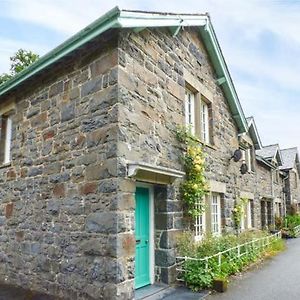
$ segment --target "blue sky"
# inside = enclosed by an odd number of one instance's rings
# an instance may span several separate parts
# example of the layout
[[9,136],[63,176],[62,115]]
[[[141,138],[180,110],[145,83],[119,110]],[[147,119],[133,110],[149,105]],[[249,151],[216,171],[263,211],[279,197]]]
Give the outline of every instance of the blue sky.
[[280,142],[281,148],[297,146],[300,150],[300,0],[184,0],[170,0],[158,1],[140,0],[132,1],[69,0],[0,0],[0,73],[9,71],[9,57],[20,48],[30,49],[42,55],[49,51],[53,48],[116,5],[126,9],[157,10],[176,12],[209,12],[211,16],[217,35],[246,116],[254,115],[264,145]]

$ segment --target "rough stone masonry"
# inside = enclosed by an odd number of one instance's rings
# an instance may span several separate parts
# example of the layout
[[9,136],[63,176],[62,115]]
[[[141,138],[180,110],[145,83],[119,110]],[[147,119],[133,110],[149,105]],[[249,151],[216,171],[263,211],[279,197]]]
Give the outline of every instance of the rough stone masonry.
[[[187,84],[203,87],[202,93],[208,94],[212,103],[213,143],[205,147],[207,168],[206,174],[209,181],[223,184],[226,188],[223,198],[223,230],[232,231],[231,209],[242,190],[253,194],[256,200],[261,191],[258,185],[261,174],[256,172],[242,176],[239,171],[240,165],[230,160],[232,154],[239,146],[238,131],[205,49],[197,31],[187,28],[174,38],[167,29],[146,29],[138,33],[128,30],[110,30],[24,84],[0,101],[2,108],[12,102],[16,104],[13,112],[12,163],[0,169],[0,192],[1,202],[0,231],[0,272],[1,280],[20,286],[66,299],[132,299],[134,294],[134,261],[135,257],[134,208],[135,180],[127,177],[127,161],[136,161],[158,166],[182,170],[180,159],[182,150],[174,134],[175,126],[184,124],[184,106],[185,88]],[[179,181],[171,185],[158,185],[154,186],[155,210],[155,268],[156,280],[170,283],[175,281],[175,266],[176,234],[186,227],[178,191]],[[260,226],[259,201],[256,202],[255,226]]]

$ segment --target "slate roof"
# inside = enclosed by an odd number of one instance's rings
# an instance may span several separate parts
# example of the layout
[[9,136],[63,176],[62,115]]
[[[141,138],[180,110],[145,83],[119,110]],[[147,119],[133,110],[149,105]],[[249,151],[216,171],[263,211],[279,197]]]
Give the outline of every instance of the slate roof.
[[274,145],[263,146],[263,148],[259,150],[256,150],[256,154],[266,159],[269,159],[275,157],[277,150],[278,152],[279,146],[278,144],[272,144]]
[[281,150],[281,152],[283,163],[280,169],[285,170],[294,168],[296,161],[298,153],[298,151],[297,147],[292,148],[286,149]]

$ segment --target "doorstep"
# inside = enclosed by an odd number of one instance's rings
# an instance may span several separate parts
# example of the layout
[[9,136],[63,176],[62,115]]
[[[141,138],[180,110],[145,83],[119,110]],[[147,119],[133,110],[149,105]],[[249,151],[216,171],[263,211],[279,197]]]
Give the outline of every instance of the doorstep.
[[183,286],[171,286],[163,284],[157,284],[159,283],[151,285],[135,290],[135,300],[198,300],[203,299],[210,293],[207,291],[196,292],[198,293],[193,292],[189,289]]

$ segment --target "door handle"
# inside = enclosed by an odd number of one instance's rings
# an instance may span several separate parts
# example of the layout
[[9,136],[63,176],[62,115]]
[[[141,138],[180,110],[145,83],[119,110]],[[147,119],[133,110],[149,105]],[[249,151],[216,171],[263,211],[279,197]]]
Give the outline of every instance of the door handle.
[[138,244],[142,241],[139,239],[137,241],[136,239],[136,244]]

